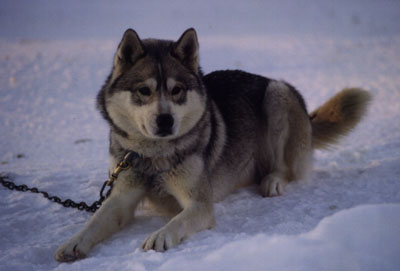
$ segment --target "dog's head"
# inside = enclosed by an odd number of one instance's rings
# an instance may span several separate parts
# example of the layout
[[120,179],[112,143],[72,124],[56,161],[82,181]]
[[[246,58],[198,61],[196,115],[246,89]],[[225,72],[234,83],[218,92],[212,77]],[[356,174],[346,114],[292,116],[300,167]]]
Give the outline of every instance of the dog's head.
[[155,139],[170,139],[178,137],[190,131],[201,118],[205,110],[206,102],[206,94],[202,83],[198,57],[199,47],[196,33],[194,29],[186,30],[177,42],[172,41],[149,39],[141,40],[134,30],[128,29],[125,33],[115,55],[112,73],[99,95],[99,107],[118,132],[131,136],[142,136]]

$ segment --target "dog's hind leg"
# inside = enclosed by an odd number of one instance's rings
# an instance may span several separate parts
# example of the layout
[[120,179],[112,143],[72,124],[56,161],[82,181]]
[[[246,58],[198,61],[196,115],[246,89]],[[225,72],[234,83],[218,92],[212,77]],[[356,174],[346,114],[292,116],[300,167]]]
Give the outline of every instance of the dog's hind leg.
[[262,151],[261,167],[265,167],[260,172],[265,174],[261,181],[260,188],[262,196],[267,197],[282,195],[286,184],[291,180],[301,178],[308,166],[311,154],[311,128],[305,108],[299,93],[295,89],[283,82],[276,81],[272,81],[267,88],[264,100],[265,126],[261,135],[262,142],[265,147]]
[[287,168],[284,157],[284,150],[286,143],[287,139],[288,129],[286,122],[285,116],[281,115],[280,117],[275,119],[271,119],[268,124],[268,152],[267,156],[269,159],[268,163],[269,167],[267,174],[262,179],[260,184],[260,188],[262,196],[267,197],[278,196],[283,194],[284,188],[288,181],[286,176]]
[[261,136],[264,147],[262,157],[262,166],[268,165],[266,175],[262,178],[260,186],[261,193],[263,197],[281,195],[287,182],[286,176],[287,166],[284,157],[284,151],[289,133],[288,111],[287,109],[288,105],[287,88],[285,84],[277,81],[272,81],[267,88],[264,99],[264,114],[266,126],[263,127],[263,132]]

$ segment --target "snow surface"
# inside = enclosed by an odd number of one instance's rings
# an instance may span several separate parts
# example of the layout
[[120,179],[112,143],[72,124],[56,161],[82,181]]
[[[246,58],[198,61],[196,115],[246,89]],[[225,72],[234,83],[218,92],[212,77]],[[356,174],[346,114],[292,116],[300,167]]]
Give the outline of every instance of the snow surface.
[[335,1],[319,0],[226,1],[222,2],[212,1],[100,1],[4,0],[0,5],[0,171],[10,175],[17,183],[35,186],[64,198],[92,202],[97,199],[99,188],[107,176],[108,154],[108,128],[95,108],[95,97],[111,68],[112,57],[124,30],[131,26],[143,37],[177,39],[186,28],[194,26],[199,34],[202,67],[206,73],[218,69],[237,68],[275,78],[287,80],[301,91],[311,111],[341,88],[357,85],[368,90],[375,96],[368,115],[353,132],[331,151],[315,151],[314,171],[311,180],[290,184],[282,197],[261,198],[255,187],[243,188],[214,206],[218,224],[215,228],[190,237],[179,246],[165,253],[143,252],[138,247],[147,236],[168,220],[143,209],[134,224],[97,246],[86,259],[73,263],[58,263],[52,258],[56,248],[80,229],[90,217],[89,213],[63,208],[35,194],[12,192],[0,187],[0,270],[298,270],[400,270],[400,2],[396,0]]

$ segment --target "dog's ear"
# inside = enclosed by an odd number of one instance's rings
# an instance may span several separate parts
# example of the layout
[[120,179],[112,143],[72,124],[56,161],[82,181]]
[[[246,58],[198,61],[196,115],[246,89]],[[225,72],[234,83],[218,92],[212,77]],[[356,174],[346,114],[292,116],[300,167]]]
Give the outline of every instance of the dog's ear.
[[137,33],[131,29],[126,30],[120,43],[116,54],[114,58],[114,67],[117,73],[121,73],[125,69],[130,67],[141,57],[145,54],[144,46]]
[[193,71],[197,73],[199,68],[199,46],[196,32],[193,28],[189,28],[191,29],[186,30],[179,39],[174,45],[174,49],[173,53],[186,67]]

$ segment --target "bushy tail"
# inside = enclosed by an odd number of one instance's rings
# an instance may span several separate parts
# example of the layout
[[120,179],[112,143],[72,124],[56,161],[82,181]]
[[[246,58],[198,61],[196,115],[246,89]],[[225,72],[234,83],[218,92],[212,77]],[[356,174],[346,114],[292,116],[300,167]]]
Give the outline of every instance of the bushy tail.
[[368,105],[371,100],[371,96],[367,91],[356,88],[348,88],[350,89],[345,89],[338,93],[317,109],[310,114],[310,117],[312,125],[312,139],[314,148],[327,148],[338,141],[343,136],[349,133],[356,125],[365,114]]

